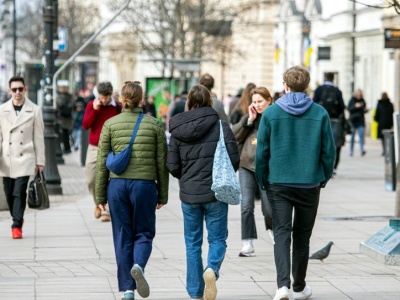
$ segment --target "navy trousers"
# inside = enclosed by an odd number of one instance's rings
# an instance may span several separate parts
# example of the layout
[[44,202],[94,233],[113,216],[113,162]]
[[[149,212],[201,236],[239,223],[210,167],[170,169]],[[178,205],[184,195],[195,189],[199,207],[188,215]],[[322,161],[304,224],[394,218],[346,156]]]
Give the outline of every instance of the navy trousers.
[[4,177],[3,182],[4,190],[9,210],[13,220],[12,228],[22,228],[24,212],[26,207],[27,192],[27,188],[29,180],[29,176],[22,177],[15,178]]
[[132,266],[137,263],[144,270],[150,256],[152,249],[152,244],[156,229],[156,218],[155,213],[157,202],[157,187],[155,181],[143,180],[121,179],[111,179],[108,185],[107,194],[111,217],[114,245],[117,264],[118,281],[119,291],[136,290],[136,284],[130,273]]

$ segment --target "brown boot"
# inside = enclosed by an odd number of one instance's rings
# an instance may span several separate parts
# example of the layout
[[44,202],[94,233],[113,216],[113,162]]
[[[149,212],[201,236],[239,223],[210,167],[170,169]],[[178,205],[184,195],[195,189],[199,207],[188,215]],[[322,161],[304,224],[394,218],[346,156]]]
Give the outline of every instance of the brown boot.
[[94,210],[94,215],[96,219],[99,219],[101,216],[101,210],[97,205]]
[[109,214],[102,214],[101,217],[101,221],[104,222],[110,222],[111,220],[111,218]]

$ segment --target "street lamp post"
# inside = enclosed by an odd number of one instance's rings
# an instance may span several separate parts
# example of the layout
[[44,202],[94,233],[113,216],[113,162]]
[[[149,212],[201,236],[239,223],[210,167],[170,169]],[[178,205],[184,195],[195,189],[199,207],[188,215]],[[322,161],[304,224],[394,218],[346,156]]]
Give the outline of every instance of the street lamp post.
[[54,104],[56,99],[53,98],[53,87],[52,83],[54,70],[54,53],[53,45],[54,35],[53,33],[56,13],[54,4],[54,0],[46,0],[43,17],[45,28],[45,35],[44,39],[45,49],[45,60],[46,62],[44,70],[44,95],[43,116],[45,127],[45,143],[46,165],[44,173],[49,194],[62,194],[61,178],[58,172],[56,157],[56,151],[57,135],[55,132],[55,113]]
[[12,56],[13,74],[11,75],[16,75],[17,70],[16,57],[16,47],[17,39],[16,14],[16,0],[4,0],[4,4],[6,8],[10,11],[12,5],[12,33],[13,41],[12,46],[13,44],[12,52]]

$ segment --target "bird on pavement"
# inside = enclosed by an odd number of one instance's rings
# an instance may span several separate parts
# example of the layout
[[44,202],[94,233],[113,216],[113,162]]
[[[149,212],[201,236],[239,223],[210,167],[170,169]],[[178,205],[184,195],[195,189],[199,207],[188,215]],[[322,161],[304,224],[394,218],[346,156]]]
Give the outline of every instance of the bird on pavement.
[[309,258],[310,259],[315,259],[319,260],[323,263],[324,263],[323,260],[328,257],[328,256],[330,252],[331,246],[334,244],[331,240],[325,247],[311,255]]

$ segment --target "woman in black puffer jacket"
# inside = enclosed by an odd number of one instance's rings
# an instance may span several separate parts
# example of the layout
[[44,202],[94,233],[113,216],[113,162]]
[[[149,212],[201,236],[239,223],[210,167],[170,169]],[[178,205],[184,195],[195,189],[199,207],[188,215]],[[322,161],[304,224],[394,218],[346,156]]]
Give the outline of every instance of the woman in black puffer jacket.
[[[226,252],[226,241],[228,234],[227,226],[228,212],[228,204],[216,200],[214,193],[211,189],[213,164],[214,156],[220,133],[220,124],[218,115],[212,107],[211,94],[205,86],[196,85],[189,91],[187,103],[189,111],[179,114],[172,118],[169,125],[171,135],[169,152],[167,158],[167,166],[171,174],[179,179],[181,204],[183,213],[187,268],[186,284],[187,292],[192,299],[202,299],[204,294],[206,299],[215,299],[217,291],[216,286],[216,281],[219,275],[219,271]],[[229,126],[226,122],[222,121],[225,144],[234,169],[237,170],[239,166],[239,154],[237,143]],[[203,268],[202,258],[203,226],[203,220],[205,220],[208,236],[209,247],[207,265]]]

